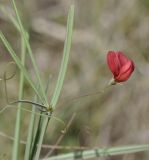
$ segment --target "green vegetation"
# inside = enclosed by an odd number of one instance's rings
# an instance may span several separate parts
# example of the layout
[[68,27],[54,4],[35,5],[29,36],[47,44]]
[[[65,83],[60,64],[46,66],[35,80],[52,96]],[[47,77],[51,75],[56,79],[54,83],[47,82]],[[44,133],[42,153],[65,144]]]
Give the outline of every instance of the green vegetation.
[[[42,159],[47,160],[78,159],[76,158],[90,159],[99,157],[124,159],[138,160],[143,159],[147,159],[149,147],[148,124],[148,76],[147,72],[148,62],[148,40],[149,34],[148,27],[148,7],[145,0],[142,2],[136,0],[130,3],[129,1],[120,2],[103,0],[101,1],[73,1],[49,1],[29,2],[25,1],[22,5],[19,1],[12,0],[12,2],[2,1],[0,5],[0,19],[1,23],[0,32],[0,116],[0,147],[0,159],[25,160],[35,160]],[[128,57],[135,62],[135,72],[127,82],[107,87],[112,75],[109,71],[106,62],[106,55],[109,50],[117,50],[124,51]]]

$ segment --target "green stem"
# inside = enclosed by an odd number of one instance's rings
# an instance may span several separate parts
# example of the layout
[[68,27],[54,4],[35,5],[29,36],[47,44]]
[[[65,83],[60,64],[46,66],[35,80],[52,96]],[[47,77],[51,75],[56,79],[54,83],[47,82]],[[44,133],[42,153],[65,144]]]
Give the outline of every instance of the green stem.
[[26,46],[28,50],[28,52],[30,56],[33,66],[34,67],[36,76],[40,87],[39,88],[40,93],[41,91],[41,95],[42,95],[46,106],[48,106],[48,100],[45,93],[43,86],[43,84],[40,77],[41,77],[39,73],[39,70],[34,57],[30,46],[26,35],[26,32],[22,24],[19,14],[18,10],[16,6],[15,0],[12,0],[12,1],[16,15],[20,28],[21,33],[23,36]]
[[[31,152],[31,147],[33,139],[34,131],[35,120],[36,114],[35,116],[36,109],[35,105],[36,104],[32,105],[32,111],[30,121],[28,132],[27,141],[25,152],[24,160],[29,160],[29,159]],[[34,101],[37,101],[37,95],[34,99]]]
[[[12,156],[12,160],[18,160],[19,150],[20,135],[21,121],[22,114],[21,112],[21,108],[22,104],[20,102],[18,105],[17,115],[15,129],[14,142]],[[24,78],[23,72],[21,72],[20,77],[19,93],[19,99],[22,99],[23,95]],[[26,53],[24,40],[23,37],[21,37],[22,47],[21,61],[23,66],[25,65],[25,53]]]
[[86,159],[90,159],[98,157],[98,158],[101,157],[105,157],[117,155],[121,155],[133,153],[145,151],[148,151],[149,149],[149,144],[145,144],[143,145],[134,145],[130,146],[116,147],[100,149],[97,148],[97,149],[88,150],[84,151],[76,151],[74,154],[74,152],[63,154],[56,156],[51,157],[42,159],[43,160],[69,160],[84,159],[84,160]]
[[[73,28],[74,12],[74,6],[72,5],[69,10],[67,22],[67,29],[65,42],[64,47],[63,56],[61,65],[60,70],[58,77],[57,84],[56,82],[56,87],[54,91],[54,93],[52,97],[51,102],[49,107],[52,107],[53,110],[55,108],[58,101],[58,99],[60,95],[64,81],[65,76],[67,68],[69,57],[71,45],[72,36]],[[39,139],[37,151],[35,156],[35,160],[38,160],[40,155],[41,148],[44,136],[45,133],[48,125],[48,123],[50,119],[49,117],[43,117],[43,121],[41,131],[40,137]]]

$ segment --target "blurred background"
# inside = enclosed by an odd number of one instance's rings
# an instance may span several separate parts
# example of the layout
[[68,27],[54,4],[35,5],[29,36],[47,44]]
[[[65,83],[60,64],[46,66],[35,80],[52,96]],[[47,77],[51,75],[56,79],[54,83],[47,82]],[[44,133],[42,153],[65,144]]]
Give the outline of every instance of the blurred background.
[[[44,144],[54,145],[60,137],[64,128],[64,124],[57,119],[61,119],[66,124],[70,123],[69,128],[61,140],[58,145],[67,146],[83,146],[91,148],[98,147],[107,147],[127,145],[149,143],[149,64],[149,0],[127,0],[123,1],[115,0],[34,0],[26,0],[22,1],[18,0],[17,4],[20,10],[23,22],[30,35],[30,41],[34,55],[41,71],[41,75],[46,86],[49,75],[50,77],[49,102],[53,92],[60,67],[66,30],[66,25],[68,10],[71,4],[75,4],[75,19],[73,39],[70,59],[64,85],[59,102],[54,113],[54,117],[50,123],[44,140]],[[134,61],[136,67],[135,71],[131,77],[127,82],[116,85],[104,90],[112,75],[107,66],[106,59],[106,55],[109,50],[119,51],[123,51],[128,57]],[[13,142],[10,138],[14,137],[14,131],[16,116],[16,106],[6,110],[0,114],[0,157],[10,158],[12,149]],[[15,15],[10,0],[0,0],[0,5],[5,8],[7,12],[0,11],[0,28],[8,38],[16,52],[20,55],[20,38],[19,34],[9,19],[7,14]],[[12,60],[1,42],[0,43],[0,78],[2,78],[6,69],[8,74],[13,73],[13,67],[7,65]],[[16,76],[7,82],[9,101],[17,100],[18,96],[19,80],[19,69]],[[146,151],[141,153],[119,156],[99,158],[105,160],[134,160],[147,159],[149,155]],[[21,139],[25,141],[27,134],[27,130],[30,118],[30,112],[23,111],[21,135]],[[7,104],[4,89],[4,83],[0,80],[0,110]],[[24,99],[33,100],[34,94],[29,85],[25,82]],[[82,98],[80,96],[86,94],[102,90],[105,92],[93,96],[89,96]],[[33,70],[29,57],[26,58],[27,69],[33,74]],[[62,150],[54,150],[53,154],[60,154],[68,151],[64,149]],[[51,149],[42,149],[42,155],[47,154]],[[25,145],[21,144],[21,155],[23,155]]]

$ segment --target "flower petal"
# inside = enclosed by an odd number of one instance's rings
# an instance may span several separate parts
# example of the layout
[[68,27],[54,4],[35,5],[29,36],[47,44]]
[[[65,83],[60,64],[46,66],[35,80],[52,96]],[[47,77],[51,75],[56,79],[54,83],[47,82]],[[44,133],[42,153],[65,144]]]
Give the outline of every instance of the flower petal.
[[132,61],[130,59],[120,70],[119,75],[116,77],[114,77],[116,82],[123,82],[127,80],[128,80],[128,79],[134,70],[134,65]]
[[116,76],[119,74],[120,66],[121,68],[119,61],[118,54],[117,53],[113,51],[109,51],[107,55],[107,61],[109,68],[115,77]]
[[125,65],[128,61],[131,61],[122,53],[124,52],[119,51],[117,52],[118,56],[119,62],[121,66],[121,67]]

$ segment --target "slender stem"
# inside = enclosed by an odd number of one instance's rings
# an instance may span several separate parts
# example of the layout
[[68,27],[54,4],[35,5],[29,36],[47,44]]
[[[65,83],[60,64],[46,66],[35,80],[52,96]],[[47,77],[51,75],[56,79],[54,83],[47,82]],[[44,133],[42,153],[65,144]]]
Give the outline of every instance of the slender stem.
[[[19,148],[20,136],[21,120],[22,115],[21,111],[21,107],[22,105],[20,102],[18,105],[17,115],[15,129],[15,134],[14,138],[15,138],[13,146],[12,159],[13,160],[18,160],[19,150],[20,146]],[[24,77],[23,73],[22,71],[20,75],[20,79],[19,94],[19,99],[22,99],[23,95],[24,78]],[[22,47],[21,61],[23,66],[25,65],[25,53],[26,53],[24,40],[23,37],[21,37]]]
[[31,79],[26,69],[22,64],[19,58],[13,49],[8,41],[5,37],[3,33],[0,31],[0,38],[4,44],[8,51],[11,56],[12,56],[13,60],[14,60],[21,71],[22,73],[23,71],[24,76],[28,81],[30,85],[35,92],[41,100],[43,103],[43,99],[41,95],[37,89],[37,88]]
[[67,103],[71,102],[69,103],[76,101],[76,100],[91,96],[100,95],[98,94],[103,94],[106,90],[107,89],[111,87],[113,85],[108,84],[108,85],[103,88],[103,89],[91,92],[84,94],[78,95],[80,96],[75,96],[72,98],[68,96],[69,97],[65,97],[58,103],[62,103],[62,104],[66,102]]
[[30,56],[33,66],[34,67],[36,76],[40,87],[39,88],[40,93],[41,91],[41,95],[42,95],[45,102],[46,106],[48,106],[48,100],[45,93],[43,86],[43,84],[40,77],[41,77],[39,73],[39,70],[34,57],[30,46],[26,35],[26,32],[22,24],[19,14],[18,10],[16,6],[15,0],[12,0],[12,1],[16,15],[20,28],[21,33],[23,36],[26,46],[28,50],[28,52]]
[[37,107],[39,107],[40,110],[47,111],[47,109],[44,105],[34,102],[27,100],[19,100],[17,101],[11,102],[10,105],[12,105],[18,103],[24,103],[31,104]]
[[98,157],[98,158],[101,157],[107,157],[115,155],[121,155],[133,153],[145,151],[148,151],[149,149],[149,144],[144,144],[142,145],[134,145],[119,147],[115,147],[99,149],[94,149],[83,151],[77,150],[79,151],[74,152],[70,152],[70,153],[63,154],[56,156],[51,157],[42,159],[43,160],[68,160],[85,159],[90,159]]
[[53,146],[53,148],[48,152],[44,158],[48,158],[51,154],[52,156],[52,154],[55,150],[55,146],[59,146],[58,145],[62,140],[66,134],[72,123],[76,115],[76,113],[73,113],[73,114],[68,122],[68,123],[65,128],[64,131],[64,133],[62,133],[56,142]]
[[[44,109],[42,109],[40,113],[41,115],[39,118],[38,123],[37,130],[36,130],[32,144],[32,146],[30,152],[31,153],[29,159],[32,160],[37,150],[39,138],[41,133],[41,128],[43,120],[43,115],[44,115],[42,110]],[[46,94],[48,95],[49,86],[50,82],[50,76],[49,76],[45,91]],[[45,112],[47,108],[45,106],[44,110],[45,108]]]
[[67,22],[67,27],[65,43],[64,45],[63,56],[60,69],[59,73],[58,78],[54,92],[51,100],[50,105],[54,110],[55,108],[57,103],[63,86],[65,76],[68,64],[69,57],[70,53],[71,45],[73,30],[74,14],[74,6],[72,5],[69,10],[69,12]]
[[[27,141],[25,151],[24,160],[29,160],[29,159],[31,152],[32,143],[34,136],[34,131],[35,123],[36,113],[35,115],[36,109],[36,104],[32,104],[32,109],[31,113],[32,111],[31,115],[29,127],[28,132]],[[38,100],[36,95],[34,99],[36,102]]]
[[[65,76],[67,68],[69,57],[71,45],[72,36],[73,28],[74,12],[74,6],[72,5],[69,10],[67,22],[67,32],[64,47],[63,56],[60,71],[58,77],[58,78],[54,92],[54,93],[51,100],[49,108],[50,107],[52,107],[52,109],[55,109],[57,103],[61,92],[64,81]],[[43,120],[41,131],[41,134],[39,140],[37,151],[35,156],[35,160],[38,160],[40,155],[41,148],[44,136],[45,133],[49,122],[50,118],[45,117]],[[52,114],[51,112],[50,114]]]
[[43,122],[42,123],[40,135],[38,145],[37,151],[34,159],[37,160],[39,159],[41,148],[43,140],[44,135],[46,131],[48,124],[48,123],[51,118],[45,117],[43,120],[42,118]]

